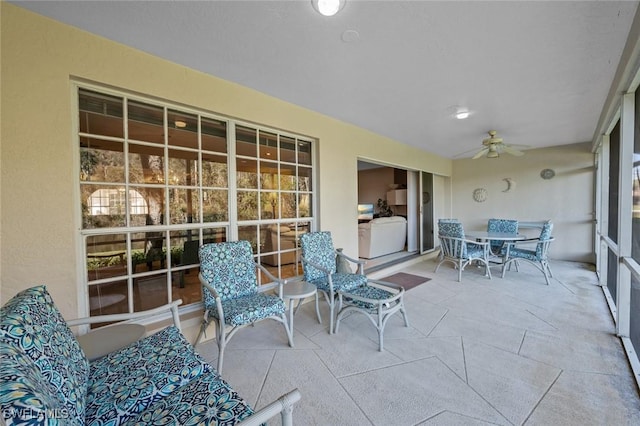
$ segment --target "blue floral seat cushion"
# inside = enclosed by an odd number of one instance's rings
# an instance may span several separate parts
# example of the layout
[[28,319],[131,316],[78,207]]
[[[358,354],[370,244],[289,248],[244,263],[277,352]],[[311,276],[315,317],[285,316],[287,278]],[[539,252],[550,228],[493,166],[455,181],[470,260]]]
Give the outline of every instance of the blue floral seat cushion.
[[175,326],[171,326],[157,333],[110,354],[91,363],[86,410],[87,425],[119,424],[137,415],[158,400],[172,394],[195,378],[213,370],[194,350]]
[[174,426],[193,425],[212,425],[229,426],[234,425],[252,414],[253,410],[248,405],[216,372],[212,371],[185,385],[180,391],[158,401],[136,416],[125,423],[127,425],[137,425],[141,426],[154,425],[170,425]]
[[[364,285],[348,291],[351,294],[362,297],[381,301],[395,296],[395,294],[375,286],[368,285]],[[344,295],[344,301],[348,304],[357,306],[373,314],[377,313],[378,305],[372,303],[364,302],[363,301],[349,298],[348,295]]]
[[510,258],[516,258],[527,259],[533,261],[540,261],[540,257],[538,255],[535,250],[531,250],[516,248],[511,248],[509,252]]
[[483,246],[479,246],[471,243],[467,243],[466,249],[465,258],[469,259],[470,258],[484,258],[485,254]]
[[[52,394],[57,402],[57,407],[63,410],[66,424],[83,424],[85,416],[85,399],[89,369],[89,363],[73,334],[55,305],[45,286],[37,286],[21,291],[2,307],[0,318],[0,340],[3,352],[10,351],[11,347],[17,349],[21,357],[27,357],[20,362],[24,368],[37,368],[31,373],[43,376],[54,390]],[[0,375],[4,377],[6,373],[3,365]],[[18,397],[14,392],[9,398]],[[41,388],[34,391],[40,392]],[[43,405],[46,401],[40,401]]]
[[[349,291],[355,288],[367,284],[367,277],[364,275],[349,273],[351,274],[339,273],[333,273],[331,277],[334,291]],[[326,275],[307,281],[316,286],[318,290],[329,292],[329,285],[328,278]]]
[[[222,301],[223,310],[225,318],[225,323],[235,326],[249,324],[262,319],[283,314],[286,309],[284,301],[275,295],[256,293],[258,294]],[[215,306],[209,308],[209,315],[213,316],[218,320],[218,312]]]

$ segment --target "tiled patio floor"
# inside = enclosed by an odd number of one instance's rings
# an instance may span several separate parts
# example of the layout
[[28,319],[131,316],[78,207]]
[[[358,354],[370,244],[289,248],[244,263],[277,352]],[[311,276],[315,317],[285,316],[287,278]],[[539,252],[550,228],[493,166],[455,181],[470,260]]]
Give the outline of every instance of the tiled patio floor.
[[[527,264],[501,279],[497,268],[491,281],[483,276],[483,270],[473,267],[463,272],[463,283],[456,282],[457,274],[450,264],[445,264],[434,274],[435,261],[428,260],[405,267],[399,271],[432,278],[428,282],[406,292],[405,301],[411,327],[405,328],[400,315],[391,318],[385,333],[385,352],[377,352],[377,334],[365,316],[356,314],[345,319],[336,335],[327,334],[328,312],[326,303],[321,303],[323,325],[318,324],[312,303],[305,304],[295,316],[295,348],[289,348],[281,324],[269,320],[239,332],[228,344],[223,375],[252,406],[259,408],[291,389],[298,387],[303,397],[294,410],[294,423],[298,425],[598,425],[640,425],[640,400],[634,379],[594,272],[590,265],[567,262],[551,262],[554,278],[550,286],[546,286],[542,274]],[[196,349],[215,365],[217,350],[214,342],[206,341]],[[281,419],[275,418],[270,424],[279,424]]]

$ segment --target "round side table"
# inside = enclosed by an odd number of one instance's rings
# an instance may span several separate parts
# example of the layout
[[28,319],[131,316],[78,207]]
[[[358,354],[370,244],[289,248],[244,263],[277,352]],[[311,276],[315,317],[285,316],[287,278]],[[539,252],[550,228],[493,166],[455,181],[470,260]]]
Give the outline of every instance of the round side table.
[[[301,305],[303,300],[308,297],[315,296],[315,304],[316,312],[319,323],[322,323],[319,309],[317,288],[314,285],[304,281],[289,282],[284,286],[283,297],[284,299],[289,301],[289,326],[292,338],[293,338],[293,319],[294,315],[298,310]],[[298,303],[294,310],[294,300],[298,300]]]

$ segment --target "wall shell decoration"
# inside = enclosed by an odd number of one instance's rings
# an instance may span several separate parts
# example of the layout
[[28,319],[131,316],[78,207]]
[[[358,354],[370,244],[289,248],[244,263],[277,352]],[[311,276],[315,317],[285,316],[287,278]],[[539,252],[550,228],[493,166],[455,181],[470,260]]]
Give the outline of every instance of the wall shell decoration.
[[547,180],[552,179],[555,175],[555,171],[551,169],[543,169],[540,174],[541,178]]
[[478,188],[474,190],[473,195],[473,199],[477,202],[482,202],[486,201],[488,195],[488,191],[484,188]]
[[503,181],[505,181],[507,184],[507,188],[502,191],[503,192],[509,192],[515,189],[516,183],[512,178],[504,178]]

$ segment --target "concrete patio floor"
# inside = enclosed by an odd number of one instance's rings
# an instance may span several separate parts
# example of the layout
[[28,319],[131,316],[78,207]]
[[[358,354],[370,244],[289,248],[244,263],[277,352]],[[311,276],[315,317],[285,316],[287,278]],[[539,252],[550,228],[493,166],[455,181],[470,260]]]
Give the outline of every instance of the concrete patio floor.
[[[394,315],[385,329],[385,352],[378,352],[377,333],[364,315],[353,314],[342,321],[338,335],[328,335],[328,306],[321,301],[322,324],[318,324],[312,302],[304,304],[294,318],[294,348],[289,348],[282,325],[274,321],[266,321],[240,331],[227,345],[223,376],[253,407],[260,408],[293,388],[299,388],[302,398],[294,410],[294,425],[640,425],[640,400],[636,384],[592,266],[579,263],[554,261],[550,264],[554,275],[550,286],[546,285],[542,274],[529,265],[521,265],[520,272],[510,271],[504,279],[499,277],[499,268],[494,268],[492,281],[485,277],[481,268],[471,267],[464,271],[462,283],[457,283],[457,272],[447,262],[434,274],[435,262],[432,258],[390,272],[405,272],[431,278],[428,282],[407,291],[404,298],[411,326],[405,327],[400,315]],[[197,351],[215,366],[218,351],[214,341],[209,340],[198,345]],[[278,416],[270,424],[281,424]],[[211,326],[207,335],[215,334]]]

